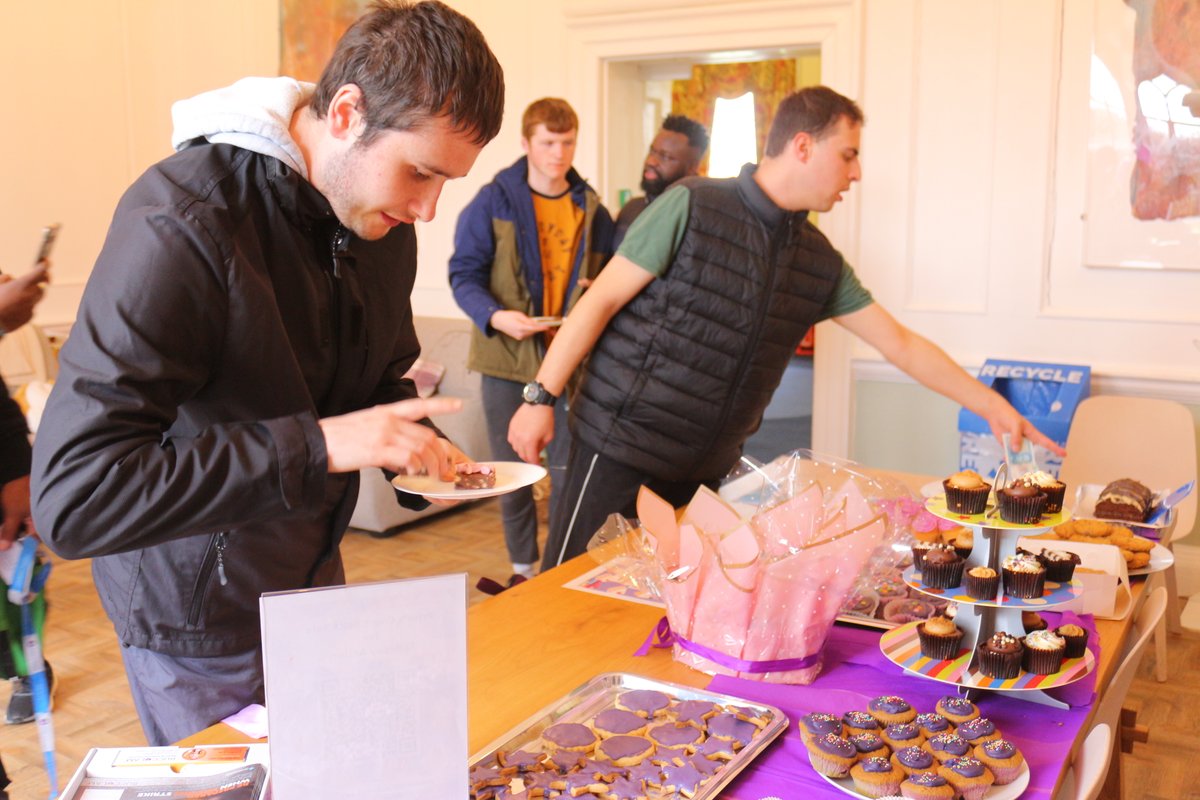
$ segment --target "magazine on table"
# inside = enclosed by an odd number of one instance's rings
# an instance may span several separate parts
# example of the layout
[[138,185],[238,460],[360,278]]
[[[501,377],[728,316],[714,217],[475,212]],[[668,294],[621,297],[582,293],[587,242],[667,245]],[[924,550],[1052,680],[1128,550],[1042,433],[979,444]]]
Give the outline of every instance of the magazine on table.
[[264,744],[245,745],[207,745],[191,747],[142,747],[93,749],[89,752],[62,796],[63,800],[184,800],[267,800],[269,793],[268,745]]

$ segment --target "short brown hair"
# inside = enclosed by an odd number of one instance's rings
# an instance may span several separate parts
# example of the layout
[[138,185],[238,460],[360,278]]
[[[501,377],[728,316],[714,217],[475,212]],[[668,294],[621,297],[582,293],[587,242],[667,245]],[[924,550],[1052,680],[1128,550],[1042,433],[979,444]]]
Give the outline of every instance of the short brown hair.
[[535,101],[526,108],[522,118],[522,135],[523,139],[529,139],[538,124],[544,124],[547,130],[554,133],[564,133],[578,129],[578,118],[572,107],[564,99],[547,97]]
[[478,28],[470,20],[437,0],[414,3],[379,0],[343,34],[320,78],[311,104],[316,117],[323,119],[337,90],[352,83],[363,92],[359,109],[367,124],[359,143],[367,145],[383,130],[410,130],[437,116],[447,115],[455,130],[471,133],[476,144],[485,144],[498,134],[503,117],[504,85],[502,69]]
[[863,112],[854,101],[825,86],[814,86],[802,89],[788,96],[779,104],[766,142],[765,155],[771,157],[779,155],[798,132],[804,132],[819,140],[831,132],[841,118],[846,118],[850,123],[861,125],[864,120]]

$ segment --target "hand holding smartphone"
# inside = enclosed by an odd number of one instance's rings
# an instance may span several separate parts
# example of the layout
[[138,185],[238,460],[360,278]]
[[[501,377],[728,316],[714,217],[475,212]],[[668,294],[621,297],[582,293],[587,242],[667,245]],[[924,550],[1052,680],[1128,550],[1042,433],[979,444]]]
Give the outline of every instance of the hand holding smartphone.
[[53,223],[42,228],[42,236],[40,246],[36,257],[33,263],[36,265],[46,260],[50,257],[51,253],[61,226],[59,223]]

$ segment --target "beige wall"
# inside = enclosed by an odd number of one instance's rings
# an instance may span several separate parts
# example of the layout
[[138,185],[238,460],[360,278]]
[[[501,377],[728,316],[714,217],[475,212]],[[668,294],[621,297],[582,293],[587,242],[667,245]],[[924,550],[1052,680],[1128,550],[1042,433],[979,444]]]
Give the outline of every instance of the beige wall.
[[[633,179],[606,173],[606,123],[627,111],[607,105],[605,59],[682,47],[815,46],[822,50],[823,79],[862,101],[868,117],[863,144],[864,181],[841,208],[822,219],[878,298],[905,322],[941,344],[958,362],[973,368],[990,356],[1087,363],[1110,389],[1168,395],[1199,406],[1200,272],[1125,272],[1085,268],[1078,228],[1079,158],[1087,143],[1068,122],[1081,112],[1079,60],[1088,54],[1077,32],[1094,7],[1088,0],[800,0],[747,2],[703,0],[451,0],[481,26],[507,71],[506,121],[499,138],[484,150],[472,175],[447,187],[436,221],[420,228],[421,266],[414,301],[421,314],[457,315],[444,277],[455,217],[479,186],[519,154],[519,113],[535,97],[559,94],[574,103],[583,121],[577,166],[605,193]],[[89,3],[66,4],[0,3],[0,64],[10,79],[1,143],[0,268],[20,272],[35,250],[38,228],[49,220],[63,221],[53,291],[37,316],[43,322],[69,320],[119,194],[147,165],[168,152],[169,102],[250,74],[273,74],[277,63],[277,0],[111,0]],[[873,381],[872,408],[892,410],[897,428],[918,431],[938,420],[931,436],[945,437],[945,415],[913,388],[890,405],[886,395],[899,377],[869,349],[827,335],[817,378],[817,411],[818,439],[825,449],[871,458],[877,435],[868,424],[855,427],[852,388],[856,381]]]

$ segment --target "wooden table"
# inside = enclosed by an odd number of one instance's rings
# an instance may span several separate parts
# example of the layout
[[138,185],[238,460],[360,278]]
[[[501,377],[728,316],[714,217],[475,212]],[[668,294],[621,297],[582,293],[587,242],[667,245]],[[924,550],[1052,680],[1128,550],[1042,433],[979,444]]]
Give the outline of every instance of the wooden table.
[[[585,554],[468,609],[469,750],[474,755],[539,710],[602,672],[629,672],[696,688],[706,687],[712,677],[674,661],[669,649],[657,649],[642,658],[633,656],[663,615],[661,608],[563,588],[563,584],[598,565]],[[1111,681],[1131,628],[1133,612],[1121,621],[1095,620],[1101,644],[1096,686],[1103,687]],[[181,745],[248,741],[244,735],[220,723],[182,741]],[[931,480],[930,476],[886,472],[916,490]],[[1143,588],[1141,580],[1133,583],[1134,605]],[[1077,746],[1090,726],[1084,725]]]

